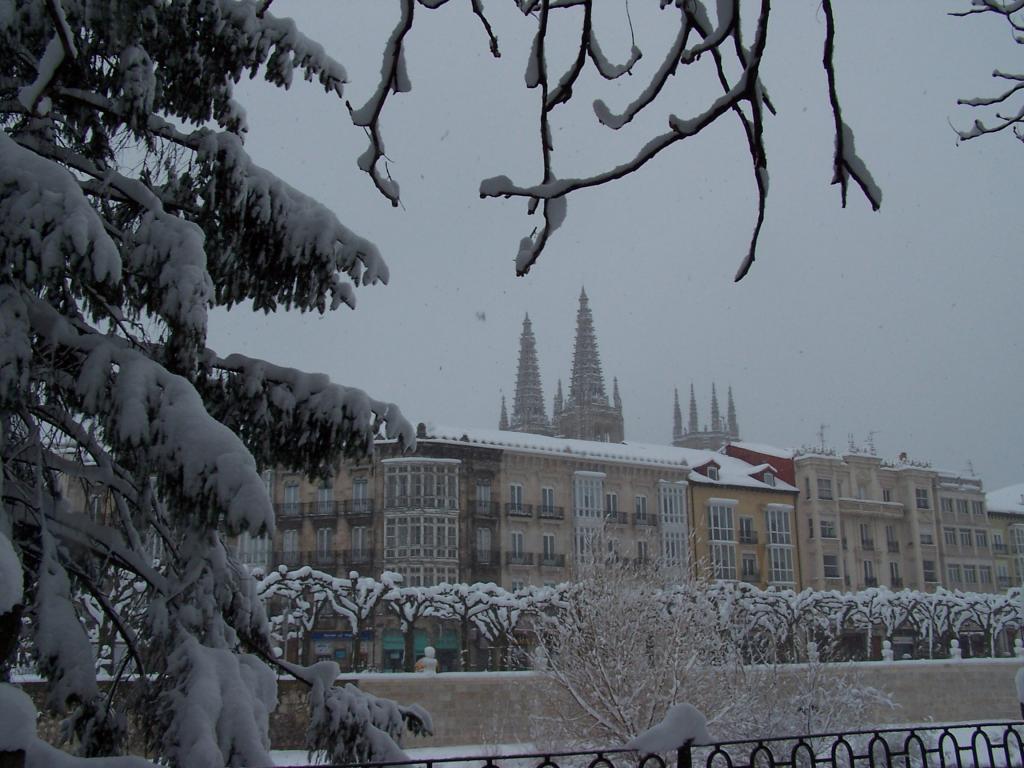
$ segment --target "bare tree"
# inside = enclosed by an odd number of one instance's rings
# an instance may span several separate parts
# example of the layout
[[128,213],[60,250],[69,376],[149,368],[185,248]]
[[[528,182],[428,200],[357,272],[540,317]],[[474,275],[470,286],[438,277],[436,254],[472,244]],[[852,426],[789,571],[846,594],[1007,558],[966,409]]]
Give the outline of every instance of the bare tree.
[[869,705],[885,697],[859,683],[851,668],[844,674],[824,674],[816,656],[801,665],[782,665],[772,646],[761,647],[759,658],[744,658],[733,617],[719,609],[721,601],[707,583],[696,579],[670,585],[655,567],[614,564],[588,567],[579,582],[567,587],[559,614],[539,630],[539,649],[554,700],[537,719],[538,736],[584,744],[622,744],[663,719],[670,706],[687,701],[706,715],[712,737],[725,740],[818,731],[841,722],[858,722]]

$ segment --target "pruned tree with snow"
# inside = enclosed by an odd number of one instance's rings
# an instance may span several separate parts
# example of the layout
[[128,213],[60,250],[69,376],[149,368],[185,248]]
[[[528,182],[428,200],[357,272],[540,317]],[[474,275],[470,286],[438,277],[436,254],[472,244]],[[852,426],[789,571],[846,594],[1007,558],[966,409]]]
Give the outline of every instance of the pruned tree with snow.
[[509,653],[515,645],[515,631],[519,624],[524,612],[530,604],[529,594],[508,591],[494,583],[484,583],[477,586],[484,599],[486,607],[473,615],[473,621],[478,631],[490,646],[493,656],[489,666],[497,670],[504,670],[510,665]]
[[267,609],[271,628],[271,636],[282,656],[287,658],[289,646],[297,648],[295,656],[300,662],[305,661],[308,634],[317,624],[326,607],[340,613],[339,595],[347,586],[347,581],[307,566],[291,570],[282,565],[259,581],[256,588],[257,594]]
[[340,612],[349,622],[353,635],[353,670],[360,670],[363,666],[362,635],[364,630],[372,628],[374,617],[383,598],[394,582],[394,575],[386,571],[381,580],[361,576],[355,571],[351,571],[340,594],[336,595],[340,608]]
[[403,667],[406,672],[415,672],[415,631],[418,623],[424,618],[433,614],[436,601],[436,593],[439,587],[402,586],[396,574],[385,573],[381,579],[388,588],[382,599],[387,611],[396,618],[403,638]]
[[[275,655],[254,581],[225,545],[225,535],[273,533],[273,511],[258,470],[279,464],[321,476],[343,456],[367,452],[378,430],[411,445],[414,431],[395,406],[318,376],[205,346],[210,309],[245,304],[257,310],[328,311],[355,304],[356,288],[387,281],[388,270],[376,247],[323,206],[261,168],[244,150],[245,118],[232,90],[243,73],[286,88],[296,74],[320,83],[331,99],[341,95],[346,71],[323,49],[261,3],[230,0],[84,2],[80,0],[28,0],[0,5],[0,246],[0,494],[0,650],[8,657],[26,615],[38,668],[48,682],[47,708],[66,717],[66,730],[80,755],[115,754],[124,747],[126,709],[146,713],[139,721],[149,752],[174,766],[269,765],[268,713],[276,706]],[[315,745],[344,761],[394,758],[401,723],[423,724],[417,714],[351,691],[340,708],[328,688],[338,668],[290,669],[314,691]],[[89,614],[122,642],[138,676],[133,685],[98,687],[94,651],[83,617],[82,594],[89,595]],[[141,612],[110,596],[108,573],[140,586]],[[74,489],[82,484],[104,500],[93,515]],[[148,546],[155,538],[164,552],[156,568]]]
[[435,596],[435,615],[442,620],[455,622],[458,627],[459,645],[460,649],[459,656],[460,671],[467,671],[470,667],[470,630],[474,626],[476,617],[488,609],[489,596],[484,590],[482,584],[443,584],[438,587]]

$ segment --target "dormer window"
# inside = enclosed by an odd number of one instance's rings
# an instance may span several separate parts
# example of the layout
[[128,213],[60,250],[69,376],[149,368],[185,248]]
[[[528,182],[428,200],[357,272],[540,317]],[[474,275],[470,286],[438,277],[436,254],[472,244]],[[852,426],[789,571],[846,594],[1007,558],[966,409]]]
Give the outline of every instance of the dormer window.
[[763,476],[763,481],[767,486],[775,487],[776,483],[776,479],[774,473],[766,471]]
[[719,481],[719,469],[717,465],[712,464],[707,467],[707,477],[712,480]]

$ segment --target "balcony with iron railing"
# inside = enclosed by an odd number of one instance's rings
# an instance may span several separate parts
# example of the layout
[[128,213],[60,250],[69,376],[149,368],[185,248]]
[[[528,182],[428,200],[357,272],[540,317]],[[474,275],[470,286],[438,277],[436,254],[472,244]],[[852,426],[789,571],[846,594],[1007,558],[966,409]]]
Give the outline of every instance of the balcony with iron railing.
[[275,514],[279,517],[301,517],[303,513],[303,503],[295,501],[287,501],[274,504]]
[[374,499],[370,498],[355,498],[344,500],[341,504],[341,513],[346,516],[368,515],[374,513]]
[[410,495],[408,496],[392,496],[385,499],[384,506],[385,510],[412,510],[417,511],[434,510],[455,512],[459,509],[458,498],[453,496],[438,496]]
[[333,568],[337,562],[338,554],[334,549],[329,550],[315,550],[312,554],[312,565],[322,568]]
[[487,568],[496,568],[500,566],[501,562],[501,553],[496,549],[472,549],[471,562],[474,567]]
[[500,511],[500,506],[499,502],[489,500],[477,499],[470,499],[468,503],[471,512],[475,517],[490,518],[495,518],[499,517]]
[[333,500],[317,500],[303,504],[303,511],[305,516],[310,517],[336,517],[339,510],[339,504]]
[[341,557],[345,563],[353,565],[363,565],[370,564],[373,560],[373,550],[365,548],[353,549],[345,550]]
[[899,553],[901,550],[899,541],[888,540],[887,543],[887,551],[890,553]]
[[838,500],[840,514],[859,514],[890,518],[901,518],[905,515],[903,503],[843,497]]
[[312,554],[310,551],[298,550],[274,550],[273,555],[273,562],[275,566],[282,565],[293,567],[309,564],[312,558]]
[[1004,555],[1008,554],[1008,546],[1004,543],[993,543],[992,545],[993,553],[999,555]]
[[373,499],[349,499],[344,501],[328,500],[319,500],[304,502],[289,501],[276,503],[274,506],[276,515],[282,518],[320,518],[335,517],[341,514],[349,515],[372,514],[374,507]]
[[749,569],[747,570],[742,570],[740,574],[740,580],[747,582],[759,582],[761,578],[761,574],[759,569]]
[[507,502],[505,505],[506,516],[518,518],[533,518],[533,505],[529,504],[524,504],[520,502]]
[[537,506],[538,517],[543,520],[562,520],[565,516],[564,508],[560,506],[548,505],[541,504]]
[[745,545],[756,545],[758,542],[758,536],[756,531],[750,530],[740,530],[738,536],[739,543]]
[[878,587],[878,579],[874,577],[867,577],[864,579],[865,587]]
[[534,563],[534,553],[518,552],[505,552],[505,561],[507,565],[515,565],[532,566]]
[[634,513],[633,518],[634,525],[639,526],[657,526],[657,517],[655,514],[645,513],[642,514]]
[[616,510],[610,510],[606,509],[604,512],[604,520],[608,523],[613,524],[624,525],[628,523],[628,515],[624,512]]
[[328,570],[337,568],[343,559],[337,550],[274,550],[272,556],[274,566],[284,565],[290,568],[305,566]]
[[539,565],[543,567],[552,567],[561,568],[565,567],[566,559],[565,554],[541,553],[539,560]]
[[873,539],[866,539],[862,538],[859,542],[860,549],[867,551],[874,551],[875,548]]

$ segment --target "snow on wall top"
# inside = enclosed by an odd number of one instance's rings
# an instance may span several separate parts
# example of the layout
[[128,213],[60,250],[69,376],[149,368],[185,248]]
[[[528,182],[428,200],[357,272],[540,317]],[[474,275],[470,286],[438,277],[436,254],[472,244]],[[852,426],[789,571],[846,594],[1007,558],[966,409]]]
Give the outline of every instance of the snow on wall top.
[[989,511],[1017,513],[1024,515],[1024,482],[986,493],[986,504]]
[[775,486],[770,486],[750,476],[758,469],[746,462],[714,451],[630,442],[612,443],[550,437],[526,433],[488,429],[426,424],[426,440],[459,444],[468,443],[499,448],[507,451],[578,457],[598,461],[670,467],[684,471],[702,467],[712,461],[719,466],[719,480],[715,481],[703,475],[691,471],[688,478],[690,482],[706,485],[739,486],[780,491],[797,491],[795,487],[777,479]]

